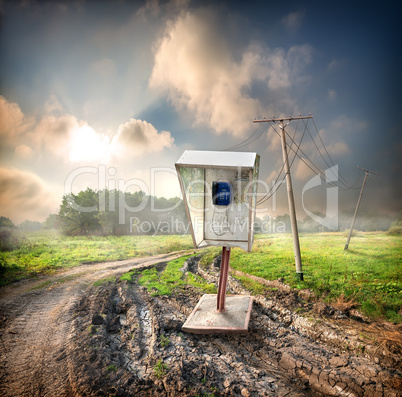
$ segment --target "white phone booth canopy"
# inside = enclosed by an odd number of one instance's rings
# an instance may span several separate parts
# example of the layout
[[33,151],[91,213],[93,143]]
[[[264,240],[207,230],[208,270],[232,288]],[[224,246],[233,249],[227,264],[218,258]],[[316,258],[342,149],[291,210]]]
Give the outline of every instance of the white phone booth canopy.
[[195,248],[209,245],[231,247],[239,247],[247,251],[251,251],[254,236],[253,225],[255,214],[257,187],[259,168],[259,154],[247,152],[204,151],[186,150],[175,164],[190,225],[191,234]]

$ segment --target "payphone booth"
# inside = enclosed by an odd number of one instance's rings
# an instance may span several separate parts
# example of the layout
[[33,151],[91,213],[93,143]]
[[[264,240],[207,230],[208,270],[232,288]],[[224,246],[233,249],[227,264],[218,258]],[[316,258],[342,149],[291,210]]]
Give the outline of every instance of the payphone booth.
[[226,292],[231,248],[238,247],[246,251],[251,251],[254,237],[253,228],[255,213],[258,175],[259,171],[259,154],[247,152],[227,152],[186,150],[175,165],[177,172],[189,222],[193,242],[195,247],[214,246],[222,246],[222,257],[218,290],[217,294],[207,294],[202,297],[182,328],[186,332],[209,334],[216,333],[247,333],[251,311],[252,303],[252,296],[226,296]]

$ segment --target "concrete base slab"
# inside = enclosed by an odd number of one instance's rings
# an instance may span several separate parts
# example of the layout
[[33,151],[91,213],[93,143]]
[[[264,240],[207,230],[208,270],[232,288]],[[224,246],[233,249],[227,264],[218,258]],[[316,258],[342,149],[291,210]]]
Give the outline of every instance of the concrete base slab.
[[251,313],[253,298],[250,296],[245,296],[239,295],[235,296],[227,295],[225,302],[225,312],[217,312],[217,294],[204,294],[181,329],[185,332],[199,334],[216,334],[243,333],[247,333]]

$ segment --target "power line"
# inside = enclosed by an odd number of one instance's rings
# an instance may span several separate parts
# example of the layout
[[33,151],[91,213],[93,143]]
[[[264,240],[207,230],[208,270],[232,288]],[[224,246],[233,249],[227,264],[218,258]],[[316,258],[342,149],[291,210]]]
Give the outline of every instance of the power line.
[[[332,165],[331,165],[327,162],[325,158],[312,135],[309,129],[308,130],[309,135],[317,151],[329,169],[335,165],[330,155],[329,154],[327,149],[322,140],[320,136],[317,128],[316,127],[316,132],[325,151]],[[339,176],[339,181],[348,189],[348,185],[338,170],[338,175],[333,175],[337,177]]]
[[[297,155],[302,162],[315,174],[319,176],[321,180],[329,185],[334,187],[338,187],[340,189],[345,191],[353,188],[352,186],[344,187],[338,185],[334,182],[327,182],[323,177],[324,173],[309,157],[302,149],[298,147],[298,152],[302,153],[306,159],[306,160],[298,154]],[[293,138],[288,135],[288,136],[292,141],[292,139]],[[279,135],[279,131],[276,131],[278,135]],[[290,147],[290,150],[295,150]],[[308,160],[310,164],[307,163]]]
[[[342,190],[360,189],[359,187],[355,187],[363,177],[361,174],[349,185],[344,177],[338,172],[340,185],[333,182],[327,182],[325,178],[323,177],[324,173],[321,168],[314,163],[311,159],[301,148],[302,143],[306,132],[307,131],[318,153],[328,168],[335,166],[335,164],[319,133],[318,129],[313,118],[313,124],[320,142],[332,166],[328,163],[316,142],[308,126],[308,119],[307,121],[302,117],[293,117],[290,119],[297,119],[296,129],[295,127],[293,137],[285,130],[285,135],[289,138],[291,143],[286,145],[294,154],[289,166],[292,167],[297,156],[316,176],[317,174],[324,183],[328,183],[329,186],[337,187]],[[263,135],[264,130],[260,130],[261,123],[259,122],[259,125],[255,131],[245,140],[223,150],[225,151],[230,150],[239,149],[253,143]],[[258,201],[256,205],[260,205],[264,203],[276,193],[282,184],[286,177],[286,175],[280,180],[285,164],[283,163],[274,184],[272,188],[276,186],[275,190],[270,189],[265,196]],[[295,139],[297,133],[299,122],[302,118],[304,126],[304,129],[300,140],[298,144]],[[281,136],[280,132],[275,127],[272,123],[271,126],[277,135]],[[282,120],[273,118],[272,120]],[[300,152],[304,157],[304,158],[299,154]],[[260,121],[267,121],[266,119]],[[256,119],[254,122],[258,122]]]
[[253,139],[252,139],[254,135],[258,132],[261,126],[262,125],[258,125],[257,129],[254,131],[252,135],[245,140],[237,144],[232,146],[222,150],[225,151],[226,151],[240,148],[248,145],[261,137],[263,131],[259,132],[261,133]]
[[[275,182],[273,186],[276,186],[276,188],[268,197],[268,194],[258,201],[257,204],[259,205],[265,202],[274,195],[282,184],[286,177],[286,175],[284,176],[279,184],[278,183],[279,178],[283,171],[285,164],[283,161],[281,169]],[[288,144],[289,149],[293,150],[294,151],[292,147],[295,142],[294,139],[296,135],[297,131],[298,123],[298,119],[294,135],[291,139],[293,143],[289,146]],[[298,145],[296,143],[297,148],[299,149],[303,139],[306,129],[304,129],[302,136]],[[296,151],[290,164],[290,168],[292,167],[296,157],[297,153],[297,151]],[[279,132],[275,130],[276,129],[272,126],[275,132],[279,135]]]
[[[332,165],[335,166],[335,164],[328,151],[321,137],[318,129],[315,123],[314,118],[313,120],[313,124],[316,131],[316,133]],[[348,186],[348,184],[346,180],[340,172],[338,170],[338,174],[340,178],[340,179],[345,186]],[[325,160],[323,156],[317,146],[316,146],[321,156],[327,165],[329,167],[328,163]],[[314,143],[316,142],[313,139]]]

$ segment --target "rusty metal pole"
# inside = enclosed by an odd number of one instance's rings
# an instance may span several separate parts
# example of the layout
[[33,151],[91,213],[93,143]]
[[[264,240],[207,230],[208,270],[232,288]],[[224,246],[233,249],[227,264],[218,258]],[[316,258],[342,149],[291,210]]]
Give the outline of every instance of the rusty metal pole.
[[230,257],[230,248],[226,247],[222,247],[222,255],[220,271],[220,275],[218,288],[217,301],[217,312],[225,312],[225,303],[227,283],[228,277]]

